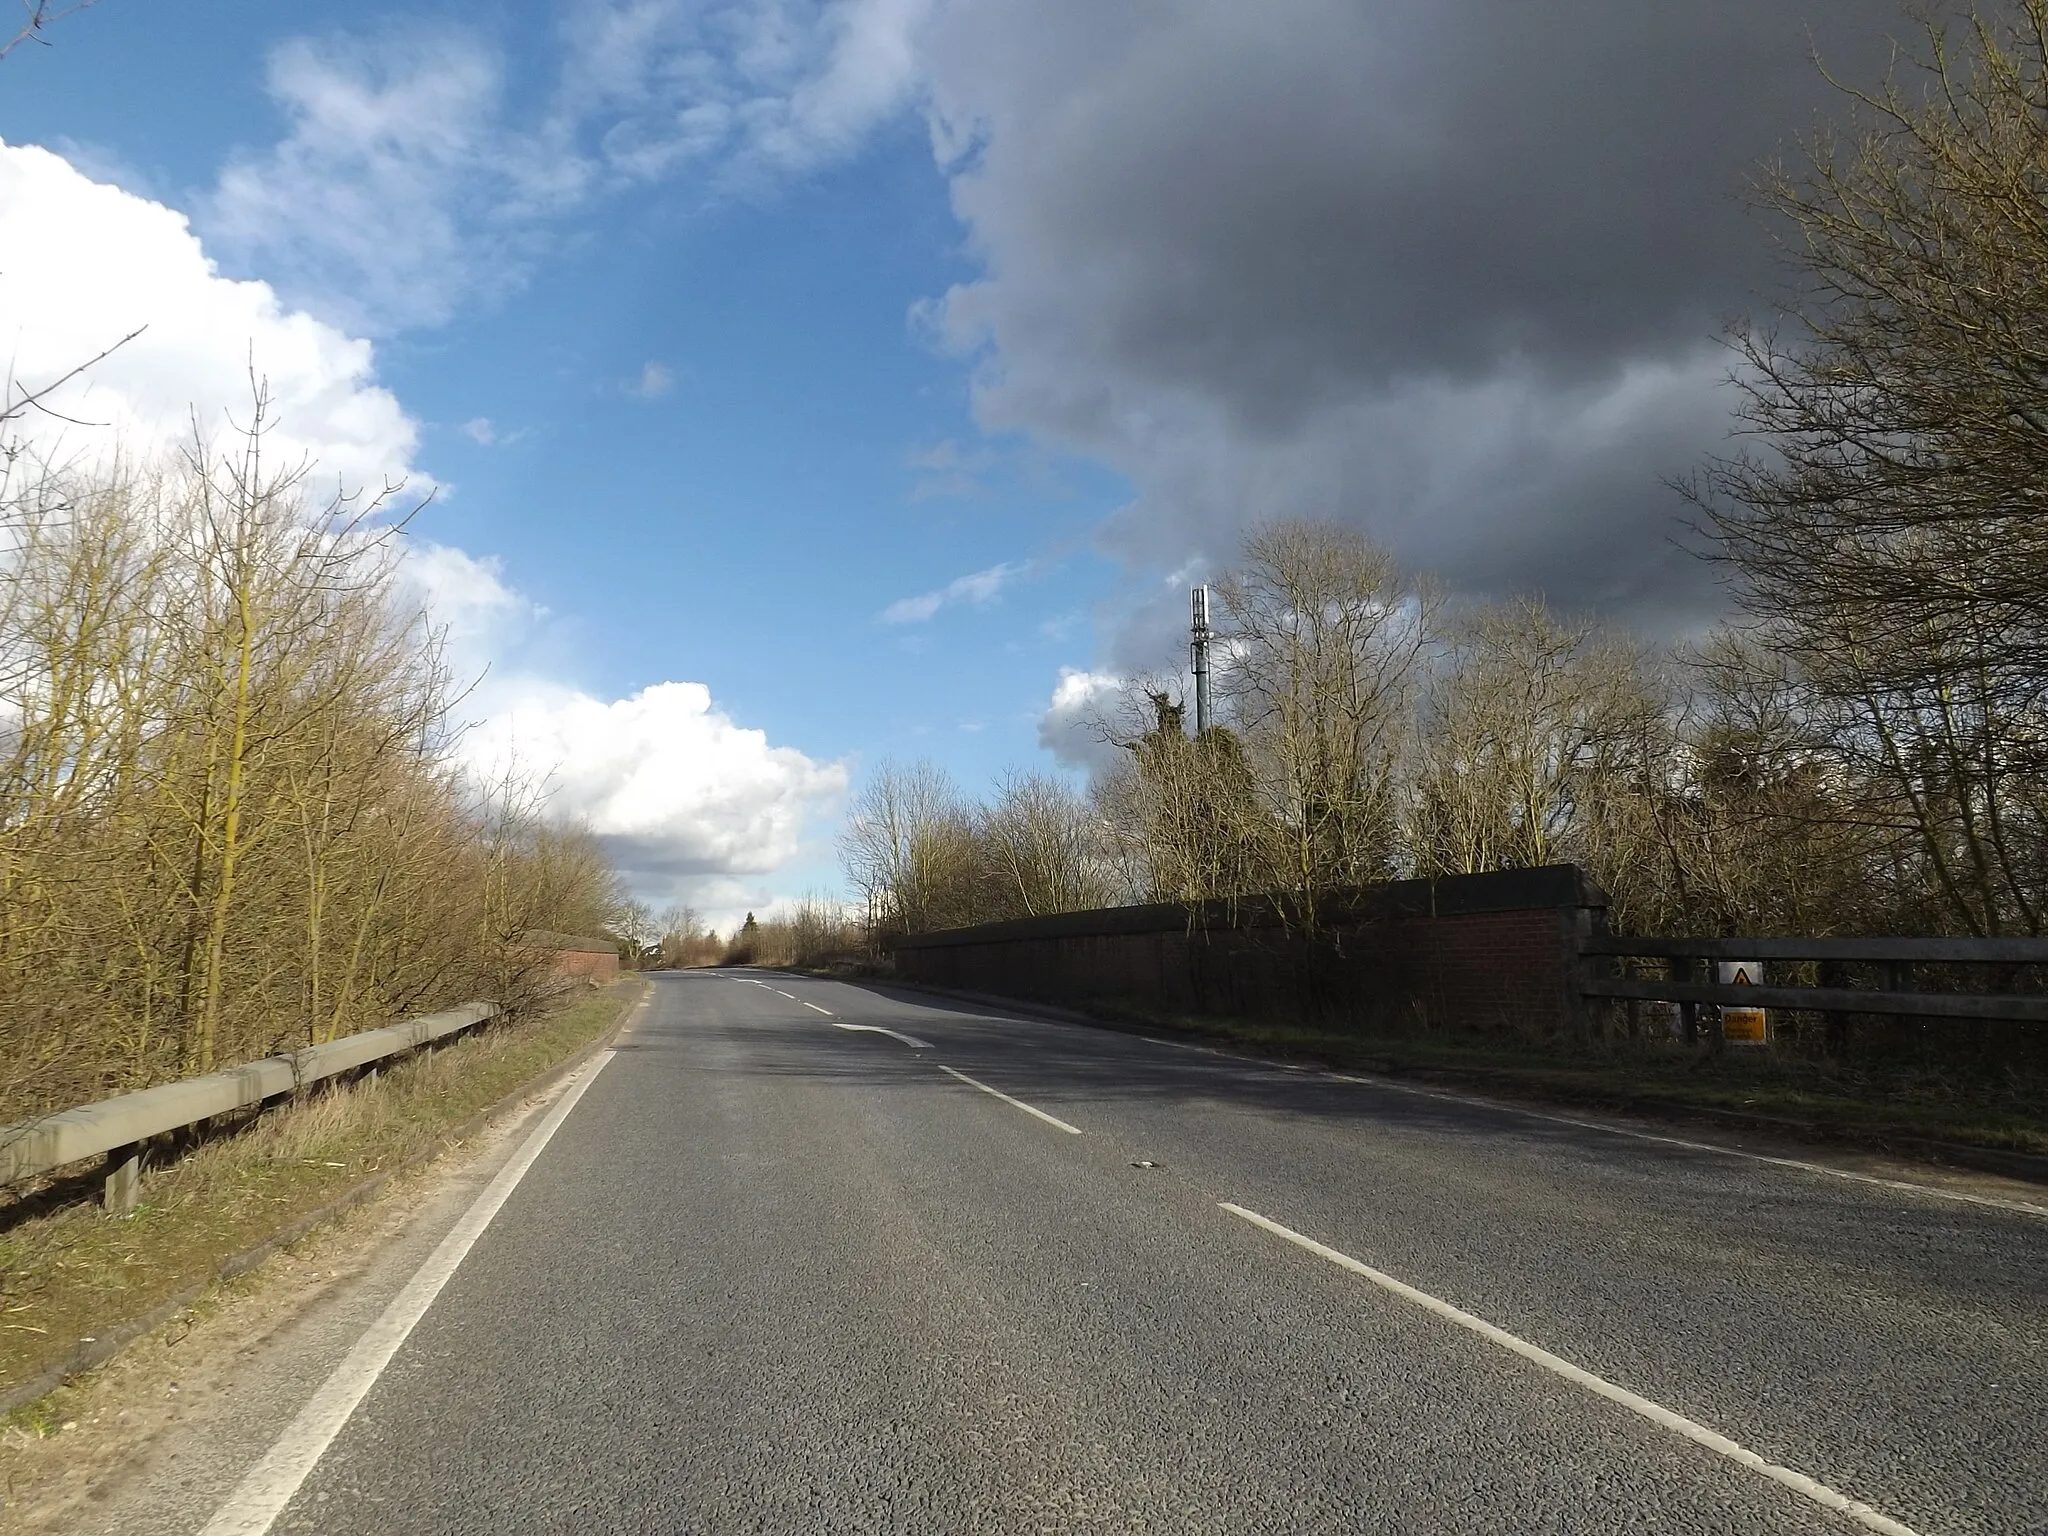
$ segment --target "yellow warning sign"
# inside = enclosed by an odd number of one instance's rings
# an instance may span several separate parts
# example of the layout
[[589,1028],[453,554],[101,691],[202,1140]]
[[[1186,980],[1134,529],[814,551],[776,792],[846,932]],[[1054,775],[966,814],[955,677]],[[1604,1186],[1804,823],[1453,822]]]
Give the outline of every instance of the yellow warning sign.
[[1761,1009],[1735,1008],[1724,1006],[1721,1010],[1722,1035],[1725,1041],[1740,1043],[1764,1043],[1767,1039],[1767,1012]]
[[[1737,1043],[1766,1043],[1768,1039],[1768,1014],[1764,1008],[1724,1005],[1720,1008],[1721,1030],[1723,1041]],[[1718,980],[1723,986],[1760,986],[1763,982],[1763,967],[1759,961],[1722,961],[1717,964]]]

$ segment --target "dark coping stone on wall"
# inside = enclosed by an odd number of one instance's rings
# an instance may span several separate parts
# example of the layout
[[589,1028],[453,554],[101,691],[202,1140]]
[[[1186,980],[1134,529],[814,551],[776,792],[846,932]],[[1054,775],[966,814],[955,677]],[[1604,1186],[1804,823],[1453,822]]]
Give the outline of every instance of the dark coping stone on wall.
[[522,947],[538,951],[568,953],[617,954],[617,941],[598,937],[567,935],[536,930],[522,933],[519,942]]
[[[1326,926],[1348,926],[1400,918],[1452,917],[1521,910],[1605,908],[1608,898],[1579,865],[1561,864],[1520,870],[1392,882],[1324,897],[1318,916]],[[1198,904],[1163,903],[1064,913],[896,938],[895,949],[923,949],[1053,938],[1105,937],[1175,931],[1296,925],[1295,908],[1281,898],[1258,897]]]

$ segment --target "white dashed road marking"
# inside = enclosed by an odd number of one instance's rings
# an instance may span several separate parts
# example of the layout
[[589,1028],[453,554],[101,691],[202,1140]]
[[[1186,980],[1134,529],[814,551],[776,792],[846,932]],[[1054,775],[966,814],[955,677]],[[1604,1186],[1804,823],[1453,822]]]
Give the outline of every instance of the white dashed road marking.
[[893,1038],[914,1049],[927,1050],[934,1049],[931,1043],[897,1031],[879,1026],[854,1024],[831,1018],[833,1027],[851,1032],[862,1032],[882,1034]]
[[1083,1134],[1077,1127],[1017,1099],[948,1066],[940,1065],[941,1070],[983,1092],[989,1094],[1066,1133],[1077,1135]]
[[1219,1202],[1222,1209],[1278,1237],[1366,1279],[1385,1290],[1509,1350],[1571,1382],[1688,1439],[1884,1536],[1919,1536],[1910,1527],[1803,1474],[1773,1463],[1718,1433],[1569,1362],[1478,1317],[1248,1209],[1228,1202]]

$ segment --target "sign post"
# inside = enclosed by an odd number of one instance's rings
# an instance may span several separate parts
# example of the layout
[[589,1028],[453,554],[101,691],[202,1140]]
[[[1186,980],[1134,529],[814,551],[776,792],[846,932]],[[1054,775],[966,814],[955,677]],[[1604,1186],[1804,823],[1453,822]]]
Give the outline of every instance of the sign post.
[[[1723,1004],[1720,1009],[1722,1039],[1729,1043],[1766,1044],[1769,1037],[1767,1012],[1764,1008]],[[1717,962],[1717,982],[1723,986],[1761,986],[1764,980],[1762,963],[1751,960]]]

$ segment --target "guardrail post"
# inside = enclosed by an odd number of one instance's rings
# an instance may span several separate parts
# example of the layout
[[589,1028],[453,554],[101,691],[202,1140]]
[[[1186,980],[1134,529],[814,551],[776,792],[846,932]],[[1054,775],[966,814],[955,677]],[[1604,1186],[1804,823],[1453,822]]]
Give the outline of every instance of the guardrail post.
[[[1580,905],[1566,912],[1567,950],[1565,957],[1567,988],[1563,1001],[1567,1019],[1582,1040],[1591,1040],[1594,1010],[1579,983],[1588,975],[1607,976],[1617,968],[1612,958],[1584,956],[1581,948],[1588,938],[1606,933],[1606,912],[1604,906],[1590,905],[1582,888]],[[1609,1033],[1615,1010],[1610,1001],[1597,1009],[1603,1038]],[[1637,1012],[1632,1004],[1627,1011],[1628,1034],[1632,1041],[1637,1035]]]
[[[1679,1004],[1683,1041],[1689,1046],[1697,1043],[1699,1032],[1699,1005],[1695,1002],[1686,1001]],[[1690,983],[1694,978],[1694,960],[1686,957],[1674,957],[1667,960],[1667,979],[1675,983]]]
[[[1847,1041],[1849,1016],[1838,1010],[1829,1010],[1822,1014],[1824,1048],[1829,1056],[1839,1058],[1843,1055]],[[1848,986],[1847,968],[1842,961],[1823,960],[1818,963],[1816,978],[1820,989],[1843,990]]]
[[105,1209],[111,1214],[124,1216],[132,1213],[137,1203],[143,1148],[142,1144],[136,1143],[111,1149],[106,1155],[103,1200]]

